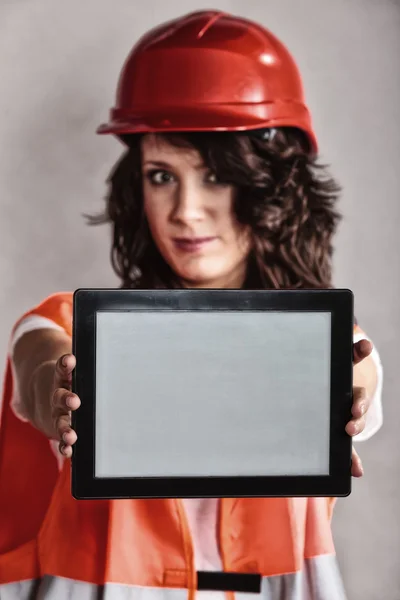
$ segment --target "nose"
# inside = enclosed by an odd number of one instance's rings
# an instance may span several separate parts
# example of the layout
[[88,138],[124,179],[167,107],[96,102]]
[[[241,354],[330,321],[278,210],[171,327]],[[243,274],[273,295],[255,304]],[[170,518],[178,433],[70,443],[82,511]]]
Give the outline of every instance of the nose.
[[181,182],[176,191],[174,202],[172,218],[174,221],[186,224],[202,220],[204,217],[204,205],[201,192],[197,188],[196,184],[189,182]]

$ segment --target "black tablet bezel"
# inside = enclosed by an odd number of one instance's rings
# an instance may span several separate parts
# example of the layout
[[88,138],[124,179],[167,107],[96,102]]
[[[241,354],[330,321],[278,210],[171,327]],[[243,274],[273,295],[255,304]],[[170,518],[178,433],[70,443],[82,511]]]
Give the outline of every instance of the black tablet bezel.
[[[345,425],[351,418],[352,393],[353,327],[353,293],[347,289],[315,290],[139,290],[105,289],[79,289],[74,293],[73,348],[77,363],[73,378],[73,390],[81,397],[82,405],[72,416],[72,424],[78,435],[72,458],[72,494],[77,499],[168,498],[212,497],[255,497],[348,496],[351,491],[351,438],[345,431]],[[133,310],[160,311],[252,311],[330,312],[331,317],[331,401],[330,424],[330,463],[328,476],[297,476],[153,478],[99,478],[95,477],[95,441],[96,313],[100,311],[129,311]]]

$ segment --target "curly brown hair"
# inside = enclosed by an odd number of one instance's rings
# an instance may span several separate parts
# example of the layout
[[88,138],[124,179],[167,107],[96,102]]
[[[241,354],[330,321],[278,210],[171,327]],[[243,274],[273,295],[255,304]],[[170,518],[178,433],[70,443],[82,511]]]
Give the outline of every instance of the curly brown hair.
[[[340,218],[335,206],[340,188],[327,172],[310,153],[304,134],[296,128],[278,129],[272,140],[261,133],[204,132],[161,134],[171,145],[197,149],[205,163],[221,182],[232,184],[236,189],[234,210],[239,223],[250,226],[252,233],[252,249],[249,256],[245,289],[295,289],[332,287],[332,238]],[[123,288],[181,288],[181,282],[160,254],[150,234],[143,208],[141,163],[141,134],[123,138],[129,147],[114,168],[108,180],[110,188],[106,200],[106,211],[101,215],[89,219],[92,224],[111,222],[113,226],[113,240],[111,258],[114,271],[121,279]]]

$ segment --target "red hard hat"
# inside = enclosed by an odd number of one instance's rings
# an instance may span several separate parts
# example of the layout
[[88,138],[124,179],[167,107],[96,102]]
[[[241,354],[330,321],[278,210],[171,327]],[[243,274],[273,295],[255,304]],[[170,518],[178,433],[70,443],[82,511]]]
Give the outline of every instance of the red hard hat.
[[217,11],[199,11],[161,25],[144,35],[133,48],[124,65],[120,77],[115,108],[111,110],[110,122],[100,127],[97,132],[119,135],[148,132],[213,131],[242,131],[281,127],[295,127],[303,130],[308,137],[312,150],[316,151],[317,143],[312,126],[310,114],[306,106],[300,73],[289,51],[274,35],[256,23]]

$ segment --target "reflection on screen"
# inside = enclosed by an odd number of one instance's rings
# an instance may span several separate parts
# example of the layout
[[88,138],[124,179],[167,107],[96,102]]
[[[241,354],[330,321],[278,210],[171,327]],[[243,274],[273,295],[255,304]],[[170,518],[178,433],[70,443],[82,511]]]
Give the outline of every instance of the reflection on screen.
[[95,476],[101,477],[329,475],[330,365],[331,313],[313,312],[163,312],[134,312],[98,312],[97,317]]

